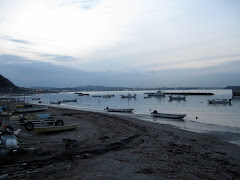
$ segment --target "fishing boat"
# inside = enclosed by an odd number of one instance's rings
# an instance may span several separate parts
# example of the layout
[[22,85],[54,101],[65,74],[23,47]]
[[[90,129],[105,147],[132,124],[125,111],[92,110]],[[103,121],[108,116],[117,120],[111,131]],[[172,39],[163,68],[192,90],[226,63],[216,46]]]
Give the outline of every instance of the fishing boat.
[[170,118],[173,119],[181,119],[185,117],[187,115],[185,114],[172,114],[162,113],[158,113],[156,110],[154,111],[150,114],[154,117]]
[[78,126],[78,124],[70,124],[72,125],[57,126],[40,127],[35,127],[33,128],[34,132],[36,132],[38,134],[48,133],[57,132],[63,131],[72,130],[76,129]]
[[184,96],[177,95],[179,96],[169,96],[169,100],[171,101],[172,100],[186,100],[186,97]]
[[231,104],[232,99],[210,99],[212,100],[208,100],[209,104]]
[[109,112],[122,112],[129,113],[133,111],[134,109],[129,108],[123,109],[109,108],[108,107],[104,110],[107,110]]
[[18,113],[30,112],[34,112],[43,111],[48,109],[48,107],[38,107],[34,108],[18,108],[14,111]]
[[153,93],[144,93],[149,95],[147,96],[165,96],[165,93],[163,91],[159,90],[157,92]]
[[121,95],[122,98],[136,98],[136,94],[133,95],[129,94],[127,95]]

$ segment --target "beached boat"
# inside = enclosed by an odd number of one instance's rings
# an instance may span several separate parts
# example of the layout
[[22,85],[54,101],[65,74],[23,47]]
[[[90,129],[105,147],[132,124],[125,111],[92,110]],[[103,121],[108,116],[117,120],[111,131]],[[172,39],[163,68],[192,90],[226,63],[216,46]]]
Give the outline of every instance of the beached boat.
[[212,100],[208,100],[209,104],[231,104],[232,99],[210,99]]
[[185,117],[187,115],[185,114],[172,114],[162,113],[158,113],[156,110],[154,111],[150,114],[154,117],[170,118],[173,119],[181,119]]
[[35,127],[33,128],[34,132],[39,133],[37,134],[47,133],[58,132],[62,131],[73,130],[77,128],[78,126],[78,124],[70,124],[72,125],[57,126],[40,127]]
[[43,111],[48,109],[48,107],[38,107],[34,108],[19,108],[14,111],[18,113],[30,112],[34,112]]
[[171,101],[172,100],[186,100],[186,97],[184,96],[177,95],[179,96],[169,96],[169,100]]
[[127,95],[121,95],[122,98],[136,98],[136,94],[133,95],[129,94]]
[[162,91],[160,90],[155,93],[146,93],[144,94],[148,94],[148,96],[165,96],[165,93]]
[[123,109],[109,108],[108,107],[104,110],[107,110],[109,112],[122,112],[129,113],[133,111],[134,109],[129,108]]

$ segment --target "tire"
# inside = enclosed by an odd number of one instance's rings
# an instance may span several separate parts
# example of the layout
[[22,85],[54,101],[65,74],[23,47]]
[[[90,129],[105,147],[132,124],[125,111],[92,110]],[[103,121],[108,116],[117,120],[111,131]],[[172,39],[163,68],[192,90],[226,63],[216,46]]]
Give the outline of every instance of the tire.
[[25,129],[28,131],[32,131],[34,126],[35,125],[31,122],[29,122],[25,124]]
[[61,120],[57,120],[55,123],[55,126],[63,126],[64,124],[65,123]]

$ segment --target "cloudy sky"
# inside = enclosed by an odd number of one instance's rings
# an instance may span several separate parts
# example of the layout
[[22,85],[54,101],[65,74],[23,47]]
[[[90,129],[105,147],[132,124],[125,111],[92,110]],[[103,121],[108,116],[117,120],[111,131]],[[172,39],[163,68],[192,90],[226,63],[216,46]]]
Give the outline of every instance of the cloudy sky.
[[69,87],[85,85],[122,86],[131,87],[161,87],[198,86],[203,87],[216,86],[223,87],[229,85],[240,85],[240,0],[234,0],[112,0],[0,0],[0,73],[9,79],[17,85],[26,87],[37,86],[44,86]]

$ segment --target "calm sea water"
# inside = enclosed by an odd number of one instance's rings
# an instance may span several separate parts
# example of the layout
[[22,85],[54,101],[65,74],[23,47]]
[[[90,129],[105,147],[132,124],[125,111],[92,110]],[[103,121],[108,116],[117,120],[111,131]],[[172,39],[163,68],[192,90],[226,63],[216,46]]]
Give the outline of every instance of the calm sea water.
[[[67,99],[77,99],[77,103],[72,102],[68,103],[63,103],[58,107],[68,107],[85,110],[103,112],[106,107],[115,108],[133,108],[135,112],[128,114],[123,114],[126,115],[157,123],[170,124],[178,127],[182,129],[198,132],[205,132],[224,136],[223,138],[227,139],[240,145],[240,98],[233,98],[232,105],[222,105],[224,104],[212,105],[208,104],[208,99],[217,98],[225,98],[232,99],[232,94],[231,90],[183,90],[185,92],[210,92],[215,94],[212,96],[186,96],[186,101],[169,101],[169,96],[159,97],[143,98],[147,96],[144,92],[157,92],[155,91],[114,91],[82,92],[85,93],[89,93],[89,96],[78,96],[72,92],[53,94],[39,94],[27,97],[26,100],[29,102],[35,102],[31,99],[37,97],[41,98],[42,104],[47,104],[49,106],[50,100],[55,102]],[[182,120],[177,120],[151,117],[150,114],[153,110],[164,113],[183,113],[188,115]],[[131,99],[121,98],[121,95],[126,95],[129,93],[137,95],[135,99]],[[94,95],[105,95],[107,94],[114,94],[114,97],[110,98],[96,97],[91,97]],[[178,90],[167,90],[163,92],[184,92]]]

